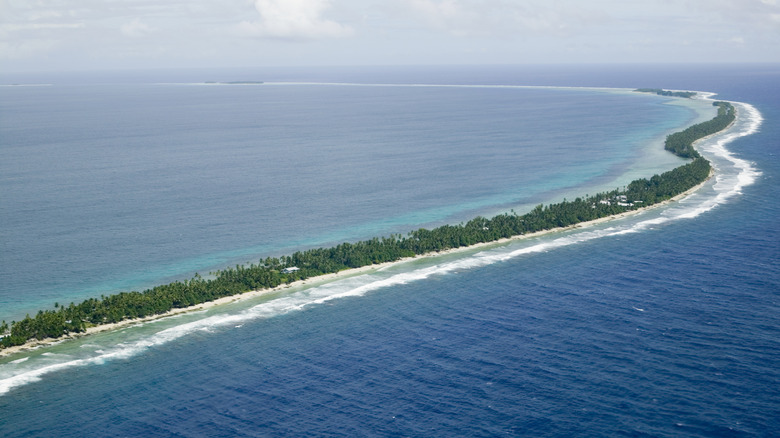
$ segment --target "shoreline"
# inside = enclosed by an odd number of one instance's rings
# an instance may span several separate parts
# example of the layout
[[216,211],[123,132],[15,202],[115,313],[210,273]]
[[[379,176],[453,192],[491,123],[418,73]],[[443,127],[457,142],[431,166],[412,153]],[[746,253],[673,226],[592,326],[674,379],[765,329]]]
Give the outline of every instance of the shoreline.
[[[500,239],[494,241],[477,243],[472,245],[431,252],[411,257],[404,257],[398,260],[347,269],[338,272],[315,276],[270,288],[249,291],[182,308],[172,309],[163,313],[149,316],[93,326],[80,333],[70,333],[57,338],[34,339],[23,344],[0,349],[0,360],[18,354],[32,351],[49,346],[99,333],[117,330],[137,324],[154,321],[182,314],[208,310],[218,306],[271,294],[287,289],[309,285],[313,286],[373,271],[427,257],[435,257],[490,247],[502,246],[514,241],[543,236],[549,234],[594,226],[599,224],[632,216],[678,201],[697,191],[716,174],[715,168],[711,167],[710,172],[705,180],[693,187],[667,200],[640,208],[584,222]],[[735,117],[734,121],[720,131],[695,140],[693,145],[708,139],[730,129],[739,117]],[[703,96],[703,100],[712,101],[713,92]]]
[[40,340],[32,340],[24,344],[0,349],[0,359],[77,339],[99,333],[117,330],[137,324],[150,322],[182,314],[208,310],[215,307],[235,302],[259,297],[292,288],[307,286],[313,287],[317,285],[370,272],[424,258],[430,258],[459,253],[484,248],[502,246],[512,242],[577,229],[590,227],[604,223],[640,214],[680,200],[697,191],[716,174],[713,168],[707,179],[694,187],[667,200],[658,203],[621,213],[567,226],[518,235],[489,242],[482,242],[472,245],[403,258],[393,261],[353,268],[296,281],[268,289],[254,290],[183,308],[173,309],[164,313],[140,318],[125,320],[114,323],[103,324],[87,328],[84,332],[68,334],[58,338],[47,338]]

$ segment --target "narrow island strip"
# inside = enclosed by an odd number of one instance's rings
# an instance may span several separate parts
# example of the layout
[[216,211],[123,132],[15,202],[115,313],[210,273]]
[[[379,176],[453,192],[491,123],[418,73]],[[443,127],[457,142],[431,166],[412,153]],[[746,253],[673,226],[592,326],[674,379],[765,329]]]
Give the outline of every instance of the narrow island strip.
[[[406,259],[501,242],[613,219],[671,201],[689,193],[709,179],[713,172],[710,163],[694,149],[694,142],[728,128],[736,118],[736,109],[728,102],[716,101],[717,115],[711,120],[694,125],[666,137],[665,149],[691,161],[674,169],[651,177],[634,180],[622,190],[615,190],[569,201],[537,206],[527,214],[504,213],[491,218],[477,217],[463,224],[441,226],[430,230],[422,228],[410,232],[405,236],[395,234],[352,243],[346,242],[330,248],[310,249],[279,257],[268,257],[256,264],[242,265],[217,271],[212,278],[206,279],[197,274],[191,279],[154,287],[141,292],[123,292],[66,306],[55,304],[53,310],[41,310],[33,317],[27,316],[20,321],[0,324],[0,357],[43,345],[175,314],[203,309],[250,295],[270,292],[314,278],[325,282],[338,275],[356,274]],[[655,89],[637,89],[638,92],[651,92],[662,95],[688,98],[693,96],[692,92],[671,92]]]

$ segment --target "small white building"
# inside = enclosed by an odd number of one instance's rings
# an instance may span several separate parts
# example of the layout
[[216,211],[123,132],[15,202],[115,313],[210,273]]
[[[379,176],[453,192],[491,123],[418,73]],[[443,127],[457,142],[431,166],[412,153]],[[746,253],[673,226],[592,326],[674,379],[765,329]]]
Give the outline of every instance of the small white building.
[[292,273],[297,271],[301,269],[293,265],[293,267],[290,267],[282,269],[281,273],[286,274]]

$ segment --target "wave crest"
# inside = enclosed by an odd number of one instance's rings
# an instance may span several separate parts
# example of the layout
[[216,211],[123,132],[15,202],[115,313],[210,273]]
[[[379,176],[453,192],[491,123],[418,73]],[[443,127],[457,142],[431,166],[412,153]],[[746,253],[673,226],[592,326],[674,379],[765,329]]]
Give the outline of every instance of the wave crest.
[[0,395],[6,394],[13,389],[40,380],[44,375],[69,368],[100,364],[113,360],[131,358],[151,348],[168,343],[187,335],[202,331],[210,332],[217,328],[240,327],[243,322],[281,315],[342,298],[362,296],[376,290],[481,267],[530,254],[542,252],[606,237],[639,232],[679,220],[694,218],[740,195],[745,187],[754,183],[761,174],[754,164],[735,155],[725,147],[736,139],[758,132],[763,120],[759,111],[748,103],[732,102],[738,109],[738,119],[730,128],[709,138],[701,140],[697,146],[701,153],[712,162],[717,172],[710,192],[704,194],[698,192],[665,209],[660,216],[643,220],[621,223],[601,229],[583,229],[567,232],[558,237],[546,237],[535,241],[523,240],[520,248],[510,245],[460,256],[452,260],[436,259],[430,266],[412,267],[404,265],[401,273],[394,267],[301,290],[267,301],[233,314],[212,315],[164,329],[134,341],[103,347],[96,342],[82,345],[78,354],[90,357],[78,357],[63,354],[45,355],[15,360],[0,367]]

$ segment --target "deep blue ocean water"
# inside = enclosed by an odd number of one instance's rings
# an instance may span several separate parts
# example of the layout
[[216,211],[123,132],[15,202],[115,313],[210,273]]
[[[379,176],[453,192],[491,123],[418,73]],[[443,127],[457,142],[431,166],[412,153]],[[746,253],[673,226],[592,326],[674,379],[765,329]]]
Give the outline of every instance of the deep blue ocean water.
[[[485,250],[418,261],[359,276],[66,343],[0,361],[0,434],[6,436],[508,436],[773,436],[780,426],[779,234],[776,190],[780,75],[778,66],[619,67],[433,68],[244,72],[174,72],[116,77],[33,78],[46,87],[2,87],[0,104],[3,248],[0,318],[11,319],[40,308],[128,287],[134,288],[270,254],[460,220],[625,184],[632,175],[674,167],[676,161],[650,150],[665,133],[694,122],[696,113],[665,98],[589,90],[452,87],[369,87],[300,84],[306,82],[389,84],[532,85],[607,87],[657,87],[713,91],[721,98],[750,104],[732,133],[746,132],[762,118],[758,132],[732,140],[715,138],[703,148],[719,169],[719,178],[685,201],[629,219]],[[263,86],[195,86],[193,81],[265,79]]]

